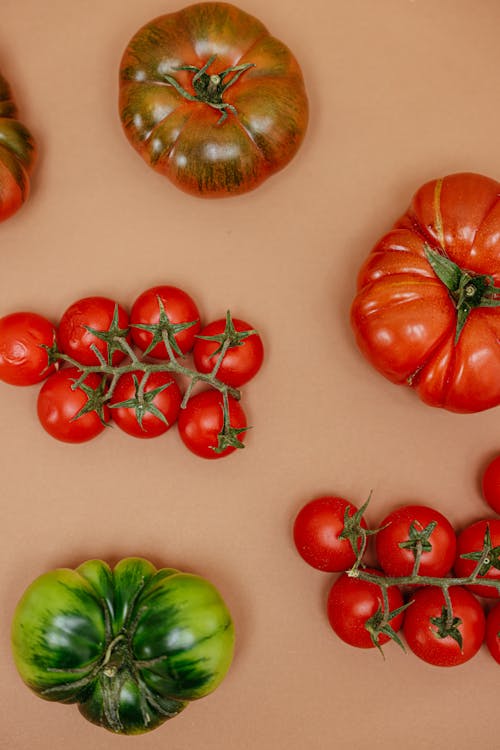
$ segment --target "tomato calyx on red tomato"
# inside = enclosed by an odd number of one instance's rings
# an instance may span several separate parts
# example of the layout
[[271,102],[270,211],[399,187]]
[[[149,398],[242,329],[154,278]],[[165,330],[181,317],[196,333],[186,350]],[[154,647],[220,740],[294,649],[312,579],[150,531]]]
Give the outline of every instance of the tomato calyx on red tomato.
[[445,285],[457,311],[457,318],[455,340],[456,345],[469,315],[474,308],[485,307],[500,307],[500,288],[496,287],[494,278],[488,274],[478,274],[465,270],[446,256],[427,245],[425,249],[426,258],[439,279]]
[[158,321],[154,323],[131,323],[132,328],[148,332],[152,335],[151,341],[144,351],[144,356],[150,354],[157,345],[163,343],[166,349],[168,354],[172,357],[174,353],[181,357],[183,353],[176,338],[176,334],[193,327],[199,324],[199,320],[195,320],[179,323],[172,323],[165,309],[164,302],[160,296],[156,295],[159,311]]
[[[440,615],[435,617],[431,617],[429,621],[433,627],[433,632],[436,638],[443,639],[450,637],[457,643],[462,652],[463,646],[463,638],[459,628],[462,622],[461,618],[454,615],[453,607],[450,600],[443,607]],[[447,590],[444,589],[445,601],[447,598]]]

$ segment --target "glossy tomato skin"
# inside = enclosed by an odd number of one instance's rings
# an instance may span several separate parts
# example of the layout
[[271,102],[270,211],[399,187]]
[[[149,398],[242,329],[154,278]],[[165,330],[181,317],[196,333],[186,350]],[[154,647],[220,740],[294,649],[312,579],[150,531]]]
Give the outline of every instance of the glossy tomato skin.
[[[302,74],[297,61],[286,46],[270,34],[259,20],[228,3],[208,2],[191,5],[177,12],[158,17],[140,29],[131,40],[124,53],[120,69],[120,116],[128,140],[149,166],[166,176],[179,188],[193,195],[203,197],[222,197],[244,193],[257,187],[269,176],[283,168],[294,156],[303,140],[308,120],[308,103]],[[196,95],[193,70],[179,70],[186,65],[200,69],[208,63],[205,84],[213,83],[211,76],[223,74],[232,66],[249,65],[220,97],[218,88],[213,98],[215,106],[199,100],[191,101],[166,79],[168,75],[191,96]],[[224,83],[232,79],[233,73],[228,77],[223,75]],[[219,109],[219,98],[227,109]]]
[[500,283],[500,255],[496,238],[500,230],[500,184],[482,175],[466,173],[452,175],[426,183],[416,193],[408,210],[392,229],[378,241],[359,272],[356,295],[351,310],[351,320],[357,343],[362,353],[377,370],[392,382],[411,386],[425,403],[458,412],[477,412],[500,404],[500,307],[477,307],[472,309],[456,343],[457,312],[446,287],[435,273],[426,256],[427,246],[469,272],[490,275],[498,287]]
[[481,483],[483,496],[486,501],[495,512],[500,514],[500,454],[489,462],[483,474]]
[[[454,567],[454,572],[457,577],[468,577],[473,573],[485,541],[485,535],[488,527],[492,546],[497,549],[490,556],[491,566],[488,571],[478,577],[482,579],[500,581],[500,563],[498,559],[500,552],[500,519],[479,520],[468,526],[457,537],[457,552]],[[479,596],[491,598],[500,598],[500,591],[494,587],[480,584],[471,584],[467,588]],[[472,554],[477,559],[467,559],[462,556]]]
[[15,214],[27,199],[30,191],[30,177],[36,160],[37,152],[35,141],[26,127],[17,118],[17,110],[13,100],[9,86],[4,78],[0,74],[0,222]]
[[[158,285],[143,292],[135,301],[131,309],[130,320],[133,341],[142,351],[146,351],[153,341],[153,333],[139,326],[149,326],[158,324],[161,316],[161,304],[170,323],[175,325],[193,323],[195,324],[175,333],[175,340],[182,354],[188,354],[194,346],[195,338],[201,327],[199,311],[195,302],[187,293],[177,287],[169,285]],[[168,353],[164,343],[158,342],[147,354],[152,357],[162,359],[168,359]]]
[[[302,507],[296,517],[293,528],[293,535],[296,548],[303,559],[310,565],[319,570],[331,572],[338,572],[347,570],[354,564],[356,557],[349,539],[339,539],[339,535],[344,531],[345,526],[344,521],[346,512],[350,518],[358,511],[357,507],[340,497],[334,496],[322,496],[312,500]],[[361,518],[361,526],[366,529],[366,521]]]
[[488,613],[486,619],[486,629],[485,642],[492,657],[500,664],[500,603],[497,603]]
[[[53,437],[61,441],[71,443],[81,443],[92,439],[98,435],[105,429],[105,425],[95,410],[87,412],[76,418],[81,409],[85,407],[88,401],[88,395],[80,388],[73,389],[72,386],[81,374],[78,368],[64,368],[53,374],[46,380],[40,391],[37,404],[38,418],[43,428]],[[96,373],[90,373],[84,381],[84,386],[94,389],[99,387],[102,378]],[[104,405],[103,416],[105,422],[109,421],[109,409]]]
[[[134,405],[122,405],[126,402],[137,401],[136,384],[140,387],[143,376],[142,371],[121,374],[109,403],[114,424],[131,436],[144,439],[156,437],[166,432],[177,420],[182,399],[182,395],[176,381],[168,372],[154,372],[149,375],[144,388],[146,399]],[[163,389],[156,394],[150,403],[147,395],[159,388]],[[158,411],[162,414],[167,423],[157,416]]]
[[[109,332],[114,320],[115,310],[117,314],[116,327],[124,333],[124,338],[130,341],[131,337],[129,333],[125,334],[128,328],[128,315],[124,308],[111,299],[99,296],[91,296],[79,300],[71,304],[62,315],[58,329],[58,342],[60,350],[78,362],[85,365],[95,365],[100,362],[98,357],[91,347],[96,347],[106,362],[109,362],[109,344],[101,338],[88,330],[90,328],[103,333]],[[111,362],[115,366],[121,362],[126,355],[120,348],[114,348]]]
[[440,587],[427,586],[417,590],[412,596],[412,604],[406,609],[403,631],[407,645],[417,657],[430,664],[443,667],[457,666],[469,660],[479,651],[485,637],[485,615],[482,607],[474,595],[462,587],[452,586],[449,591],[454,617],[459,619],[457,625],[462,641],[462,647],[452,635],[438,636],[438,626],[431,621],[442,617],[446,599]]
[[[258,333],[254,333],[243,340],[237,346],[230,346],[223,358],[220,366],[217,371],[217,378],[232,387],[238,388],[251,380],[258,372],[263,362],[264,352],[262,340]],[[193,355],[195,366],[199,372],[208,373],[212,371],[218,360],[217,350],[221,347],[217,341],[210,341],[197,337],[194,344]],[[200,332],[199,336],[219,336],[224,333],[226,326],[226,319],[218,319],[204,327]],[[233,318],[232,322],[237,332],[252,331],[253,327],[241,319]]]
[[50,364],[46,347],[50,348],[54,345],[56,334],[54,326],[47,320],[38,314],[30,312],[17,312],[0,318],[0,380],[9,384],[26,386],[41,382],[54,371],[54,366]]
[[[375,647],[366,625],[367,621],[377,613],[383,606],[383,598],[381,589],[377,584],[350,576],[346,573],[342,573],[334,583],[329,592],[327,603],[327,613],[330,624],[337,636],[350,645],[360,648],[371,648]],[[399,589],[395,585],[387,588],[389,611],[394,611],[403,605],[403,598]],[[391,627],[396,633],[402,628],[404,613],[402,612],[390,620]],[[389,641],[391,637],[381,632],[378,637],[378,644],[381,646]],[[375,575],[381,575],[380,571],[368,567],[365,571]]]
[[220,594],[210,582],[199,576],[168,568],[157,569],[144,558],[124,558],[112,568],[102,560],[90,560],[75,568],[60,568],[43,574],[26,589],[16,608],[12,624],[12,648],[16,666],[23,681],[39,696],[47,700],[76,704],[86,719],[117,734],[137,734],[149,731],[177,715],[192,701],[210,693],[221,683],[231,664],[234,646],[234,628],[230,614]]
[[[229,446],[219,453],[215,450],[218,446],[218,436],[223,428],[223,401],[222,396],[218,391],[211,389],[199,393],[191,397],[184,408],[179,412],[178,427],[180,436],[187,448],[195,454],[206,459],[217,459],[228,455],[237,449],[233,446]],[[229,414],[231,426],[236,429],[242,429],[247,427],[246,416],[239,402],[229,395]],[[239,435],[239,440],[244,441],[245,431]]]
[[379,525],[380,529],[375,536],[376,553],[379,564],[387,575],[391,577],[411,576],[414,568],[415,556],[411,548],[406,546],[400,547],[401,543],[406,545],[410,539],[410,530],[412,523],[418,535],[432,523],[437,523],[427,540],[432,549],[422,551],[418,571],[419,575],[438,577],[443,577],[449,573],[455,560],[456,550],[456,536],[452,525],[441,513],[430,507],[421,505],[406,505],[392,511]]

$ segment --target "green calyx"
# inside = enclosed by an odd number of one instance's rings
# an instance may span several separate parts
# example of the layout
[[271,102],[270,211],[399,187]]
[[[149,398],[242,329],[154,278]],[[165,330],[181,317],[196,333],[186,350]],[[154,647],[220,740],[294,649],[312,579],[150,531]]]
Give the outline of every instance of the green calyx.
[[500,307],[500,288],[495,286],[494,278],[490,275],[484,274],[476,274],[462,269],[446,256],[426,245],[425,250],[425,256],[436,275],[446,287],[456,309],[457,313],[457,319],[455,337],[455,344],[457,343],[470,313],[473,309],[481,307]]
[[450,637],[457,642],[461,651],[463,646],[463,638],[458,626],[463,622],[460,618],[453,615],[453,612],[448,605],[444,605],[439,617],[430,618],[431,623],[435,629],[434,633],[437,638],[442,639]]

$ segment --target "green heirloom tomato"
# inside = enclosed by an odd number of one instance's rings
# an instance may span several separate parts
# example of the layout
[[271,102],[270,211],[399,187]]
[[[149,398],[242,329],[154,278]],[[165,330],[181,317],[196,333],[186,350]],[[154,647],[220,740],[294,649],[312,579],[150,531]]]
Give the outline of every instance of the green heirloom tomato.
[[220,595],[211,583],[198,576],[166,568],[157,570],[152,564],[142,558],[125,558],[112,569],[102,560],[89,560],[75,569],[58,569],[42,575],[29,586],[16,608],[12,626],[12,646],[16,666],[24,682],[41,698],[66,703],[77,703],[82,715],[93,723],[120,734],[136,734],[152,730],[184,709],[190,701],[207,695],[221,683],[231,663],[234,644],[234,630],[231,617]]

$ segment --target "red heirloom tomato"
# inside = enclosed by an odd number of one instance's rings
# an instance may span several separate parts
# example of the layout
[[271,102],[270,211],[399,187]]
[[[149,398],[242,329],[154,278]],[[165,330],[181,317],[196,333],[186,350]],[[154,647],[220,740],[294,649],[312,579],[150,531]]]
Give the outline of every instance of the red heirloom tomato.
[[427,183],[417,191],[407,212],[375,246],[359,272],[356,296],[351,309],[351,320],[359,348],[375,368],[394,383],[411,385],[425,403],[458,412],[475,412],[500,405],[500,242],[500,183],[480,175],[467,173],[453,175]]
[[43,381],[54,369],[53,365],[49,365],[49,356],[46,347],[50,348],[54,345],[56,333],[53,325],[47,320],[38,314],[29,312],[21,312],[8,315],[0,319],[0,380],[13,385],[30,385]]
[[[369,648],[382,645],[390,640],[391,636],[385,631],[377,632],[377,624],[384,611],[383,595],[380,587],[375,583],[350,576],[344,572],[335,582],[331,588],[327,603],[327,612],[330,624],[335,633],[344,641],[350,645],[361,648]],[[390,618],[388,624],[392,633],[396,634],[403,624],[404,614],[400,609],[403,605],[403,599],[400,591],[395,585],[387,588],[387,598],[389,609],[388,616],[393,612],[398,612]],[[364,570],[374,575],[380,575],[380,571],[368,568]]]
[[142,385],[144,372],[138,371],[123,374],[119,379],[109,403],[112,410],[112,417],[117,426],[132,436],[140,438],[150,438],[158,436],[166,432],[178,418],[182,397],[180,390],[175,380],[168,372],[153,372],[148,377],[146,383]]
[[30,188],[30,177],[36,158],[36,147],[32,136],[25,126],[16,119],[17,111],[11,95],[10,89],[4,78],[0,74],[0,221],[8,218],[18,210],[28,197]]
[[244,193],[258,186],[266,178],[284,167],[292,158],[302,142],[308,119],[308,104],[301,70],[290,50],[268,32],[260,21],[228,3],[207,2],[191,5],[177,12],[158,17],[140,29],[131,40],[124,53],[120,70],[120,115],[127,138],[149,166],[168,177],[177,187],[196,196],[219,197]]
[[[346,571],[354,564],[356,557],[352,544],[348,537],[338,538],[346,529],[346,522],[353,521],[358,511],[357,507],[342,498],[333,496],[325,496],[316,498],[305,505],[299,512],[295,520],[293,530],[294,540],[297,550],[301,556],[308,564],[317,569],[332,572]],[[358,524],[366,529],[366,522],[361,517]]]
[[155,358],[168,359],[168,353],[163,340],[163,335],[167,336],[173,351],[178,356],[186,354],[192,350],[196,335],[200,329],[200,316],[197,306],[191,297],[181,289],[173,286],[162,285],[148,289],[139,296],[132,306],[130,317],[133,341],[142,351]]
[[486,618],[486,633],[485,640],[490,653],[497,662],[500,663],[500,603],[497,603],[489,612]]
[[[457,554],[454,566],[454,572],[457,577],[469,577],[476,568],[482,556],[483,549],[487,548],[488,552],[479,571],[479,578],[484,579],[489,579],[500,582],[500,519],[495,519],[478,521],[465,528],[457,537]],[[474,584],[467,587],[479,596],[494,598],[500,597],[500,591],[494,587],[480,584]]]
[[109,362],[109,355],[113,365],[117,365],[126,356],[116,339],[130,339],[128,328],[128,316],[125,310],[113,300],[98,296],[91,296],[77,301],[66,310],[61,318],[58,330],[58,343],[61,351],[84,365],[98,365],[99,359],[91,347],[96,347],[106,362]]
[[101,383],[101,377],[95,373],[89,374],[83,383],[77,388],[71,388],[82,373],[76,368],[65,368],[48,377],[41,389],[38,398],[38,413],[39,421],[47,432],[53,437],[64,442],[73,443],[80,443],[94,438],[105,429],[105,424],[109,419],[109,409],[99,402],[99,387]]
[[261,338],[248,323],[239,319],[225,319],[217,320],[205,326],[197,336],[194,344],[193,355],[196,368],[199,372],[206,373],[212,372],[218,360],[226,335],[229,344],[217,372],[217,378],[223,382],[235,388],[239,388],[253,378],[260,368],[263,360],[264,352]]
[[500,513],[500,455],[498,455],[487,466],[482,478],[482,488],[483,496],[486,501],[495,512]]
[[[216,459],[232,453],[236,448],[231,445],[218,452],[218,436],[223,429],[223,397],[218,391],[211,389],[199,393],[189,399],[185,408],[180,411],[178,422],[179,433],[186,447],[198,456],[209,459]],[[230,426],[237,431],[244,430],[247,426],[245,414],[239,402],[229,395],[228,399]],[[242,432],[237,435],[241,441],[244,437],[246,432]]]
[[376,552],[379,563],[387,575],[393,577],[410,576],[414,570],[416,553],[420,550],[420,562],[417,573],[424,576],[443,577],[451,570],[455,559],[456,549],[456,537],[452,525],[441,513],[429,507],[420,505],[409,505],[400,507],[388,515],[380,524],[380,529],[375,536]]
[[412,596],[412,602],[406,611],[403,629],[406,642],[413,653],[426,662],[438,666],[455,666],[466,662],[477,653],[484,639],[485,631],[485,616],[482,608],[475,596],[460,586],[452,586],[448,589],[452,608],[452,614],[448,613],[445,597],[440,587],[426,586],[416,591]]

